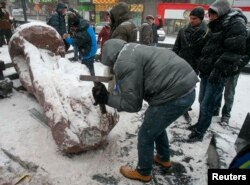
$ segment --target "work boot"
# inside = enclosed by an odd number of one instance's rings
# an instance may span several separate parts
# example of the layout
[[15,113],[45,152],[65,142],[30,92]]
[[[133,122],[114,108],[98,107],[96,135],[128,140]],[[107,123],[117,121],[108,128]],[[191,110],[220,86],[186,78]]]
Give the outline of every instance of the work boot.
[[133,169],[127,166],[121,166],[120,169],[120,173],[124,176],[130,179],[137,180],[145,182],[149,182],[152,178],[152,176],[150,175],[142,175],[135,169]]
[[188,124],[191,123],[192,119],[189,114],[187,110],[183,115]]
[[188,142],[196,142],[204,140],[203,139],[203,134],[202,134],[195,129],[194,129],[188,137],[187,143]]
[[157,155],[155,155],[154,158],[154,163],[159,165],[163,167],[163,168],[170,169],[172,167],[172,163],[169,161],[161,161]]
[[220,122],[218,123],[222,126],[226,126],[229,125],[229,118],[227,117],[222,117]]

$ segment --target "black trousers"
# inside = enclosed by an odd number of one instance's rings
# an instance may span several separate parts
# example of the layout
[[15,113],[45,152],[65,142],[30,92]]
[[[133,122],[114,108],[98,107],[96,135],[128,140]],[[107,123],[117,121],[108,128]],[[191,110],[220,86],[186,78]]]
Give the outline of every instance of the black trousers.
[[11,29],[0,29],[0,46],[5,45],[3,44],[8,44],[10,39],[12,35],[12,33]]

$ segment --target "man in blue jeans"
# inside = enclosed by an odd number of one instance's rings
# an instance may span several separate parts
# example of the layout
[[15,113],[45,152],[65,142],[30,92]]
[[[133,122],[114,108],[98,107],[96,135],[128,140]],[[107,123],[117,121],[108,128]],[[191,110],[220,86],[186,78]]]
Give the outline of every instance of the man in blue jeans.
[[208,8],[209,21],[210,19],[208,26],[211,32],[211,36],[203,48],[199,62],[198,68],[200,72],[201,81],[200,86],[200,96],[199,94],[200,110],[197,124],[190,127],[192,132],[189,136],[188,142],[202,141],[203,137],[212,122],[212,118],[218,97],[222,94],[225,81],[232,76],[239,73],[242,60],[240,59],[244,58],[245,53],[247,33],[246,30],[246,24],[247,20],[245,16],[240,12],[231,8],[229,2],[226,0],[217,0]]
[[[147,182],[152,179],[151,173],[153,161],[166,168],[171,167],[169,145],[166,128],[184,113],[193,103],[195,99],[195,87],[198,80],[197,75],[189,64],[183,59],[179,57],[172,51],[160,48],[132,43],[128,43],[119,39],[111,39],[106,41],[103,47],[102,63],[113,68],[114,73],[116,78],[119,83],[120,94],[113,94],[109,93],[104,85],[100,83],[101,86],[93,87],[92,92],[95,100],[95,104],[106,104],[119,110],[117,111],[137,112],[141,109],[143,100],[147,101],[149,106],[145,113],[145,117],[138,134],[138,164],[135,170],[127,166],[121,166],[120,171],[125,177],[136,180]],[[154,145],[155,144],[157,153],[154,156]]]
[[[221,125],[227,125],[229,124],[229,120],[231,116],[231,111],[233,106],[235,91],[235,89],[237,85],[238,79],[240,74],[239,73],[235,75],[227,78],[224,85],[224,105],[222,109],[222,116],[220,122]],[[222,101],[222,94],[220,94],[220,95],[217,99],[216,106],[213,115],[218,117],[220,109]]]

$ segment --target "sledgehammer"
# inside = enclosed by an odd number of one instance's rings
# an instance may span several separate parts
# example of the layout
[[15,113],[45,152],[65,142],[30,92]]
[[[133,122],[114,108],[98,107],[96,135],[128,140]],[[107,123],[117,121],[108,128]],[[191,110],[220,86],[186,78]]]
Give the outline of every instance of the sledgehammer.
[[[99,85],[100,87],[100,83],[97,82],[108,82],[112,80],[112,76],[106,76],[108,77],[102,76],[96,76],[84,75],[80,75],[80,80],[85,81],[91,81],[95,84],[93,85],[98,88]],[[100,110],[102,114],[103,114],[107,113],[105,104],[99,104]]]

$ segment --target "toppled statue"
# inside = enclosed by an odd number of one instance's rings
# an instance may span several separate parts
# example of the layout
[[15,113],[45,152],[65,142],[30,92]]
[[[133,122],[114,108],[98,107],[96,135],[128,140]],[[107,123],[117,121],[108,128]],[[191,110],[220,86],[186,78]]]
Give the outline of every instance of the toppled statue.
[[112,128],[115,126],[118,121],[119,117],[114,108],[107,107],[107,113],[102,114],[98,107],[93,106],[94,101],[92,97],[92,91],[93,83],[78,80],[80,75],[89,75],[88,69],[83,65],[79,63],[73,63],[62,57],[65,55],[64,44],[62,39],[55,29],[45,24],[37,23],[29,23],[20,26],[10,40],[9,51],[12,61],[19,75],[19,79],[28,92],[34,95],[43,108],[46,120],[52,131],[52,134],[60,150],[66,153],[77,153],[89,150],[95,149],[103,144]]

